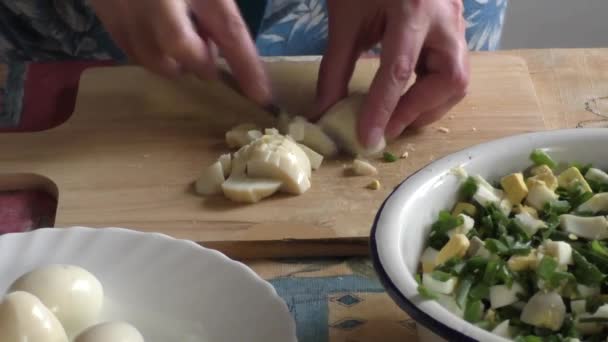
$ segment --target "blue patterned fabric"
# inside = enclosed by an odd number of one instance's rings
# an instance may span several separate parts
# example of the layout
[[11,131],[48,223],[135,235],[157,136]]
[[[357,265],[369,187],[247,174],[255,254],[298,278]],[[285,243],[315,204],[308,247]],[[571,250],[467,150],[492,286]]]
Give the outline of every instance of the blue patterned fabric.
[[[260,33],[257,39],[257,45],[261,55],[318,55],[322,54],[327,43],[327,13],[326,0],[270,0],[260,29]],[[470,50],[495,50],[499,48],[507,0],[464,0],[464,14],[467,24],[466,35]]]
[[[85,0],[0,0],[0,62],[16,61],[31,61],[89,59],[107,59],[124,60],[126,55],[114,44]],[[257,34],[256,43],[261,55],[267,56],[278,55],[317,55],[322,54],[327,43],[327,15],[326,0],[268,0],[262,22],[248,22]],[[507,0],[464,0],[467,25],[466,34],[470,50],[493,50],[499,47]],[[258,15],[249,15],[252,9],[243,7],[245,17],[255,21]]]

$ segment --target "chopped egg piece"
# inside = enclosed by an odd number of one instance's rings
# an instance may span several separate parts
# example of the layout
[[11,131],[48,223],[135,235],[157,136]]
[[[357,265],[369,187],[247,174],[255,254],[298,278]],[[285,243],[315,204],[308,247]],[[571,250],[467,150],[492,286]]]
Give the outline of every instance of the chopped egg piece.
[[608,184],[608,174],[605,172],[599,169],[595,168],[590,168],[585,175],[585,178],[591,181],[593,181],[602,184]]
[[525,212],[526,212],[532,216],[532,217],[537,219],[539,218],[538,213],[538,212],[535,208],[524,205],[518,204],[514,206],[513,211],[515,214],[519,214]]
[[573,263],[572,254],[572,247],[567,243],[562,241],[558,241],[546,240],[544,243],[544,247],[546,254],[552,256],[557,260],[558,264],[564,266],[569,265]]
[[377,175],[378,173],[377,169],[370,163],[367,161],[360,159],[355,159],[352,164],[352,169],[355,175],[362,176],[370,176]]
[[470,257],[475,256],[477,256],[488,259],[491,255],[491,254],[487,248],[485,247],[485,243],[480,239],[475,236],[470,239],[470,244],[468,249],[467,250],[466,255]]
[[457,281],[457,277],[452,277],[445,281],[441,281],[436,279],[432,277],[432,273],[425,273],[422,277],[422,281],[424,286],[425,286],[430,290],[439,293],[448,295],[452,293],[456,287]]
[[295,194],[301,194],[308,190],[311,186],[310,182],[311,168],[310,162],[304,151],[293,142],[281,136],[265,136],[251,143],[250,150],[250,154],[246,164],[247,171],[247,175],[252,178],[274,179],[282,182],[281,191]]
[[293,125],[296,125],[298,130],[302,129],[301,137],[294,137],[295,140],[319,153],[325,157],[334,157],[338,152],[338,148],[335,142],[325,133],[321,127],[308,121],[304,118],[300,117],[295,117],[292,122]]
[[379,180],[376,179],[374,180],[368,184],[367,188],[373,190],[379,190],[381,188],[381,184],[380,184]]
[[248,132],[257,129],[257,125],[249,123],[244,123],[246,124],[241,124],[234,127],[226,133],[225,138],[227,144],[229,148],[239,148],[248,144],[252,141],[252,139]]
[[210,166],[203,170],[201,174],[195,184],[195,189],[198,194],[207,196],[209,195],[222,194],[222,189],[221,187],[225,180],[223,168],[221,162],[217,161]]
[[580,299],[581,298],[587,298],[595,296],[600,295],[601,289],[600,291],[600,287],[596,286],[588,286],[581,284],[577,284],[577,291]]
[[439,251],[431,247],[427,247],[422,254],[420,260],[422,264],[423,273],[429,273],[433,271],[436,265],[435,263],[437,255],[438,255]]
[[221,165],[224,177],[224,178],[228,178],[231,172],[232,162],[232,158],[230,153],[226,153],[228,154],[222,154],[218,159]]
[[580,300],[572,300],[570,303],[571,309],[573,313],[577,314],[581,314],[586,312],[586,300],[582,299]]
[[583,213],[583,212],[588,213],[596,214],[600,212],[608,212],[608,192],[600,193],[596,194],[577,208],[577,211]]
[[526,233],[530,237],[534,235],[540,229],[547,227],[545,222],[532,216],[529,212],[523,211],[520,213],[515,215],[515,220],[518,224]]
[[464,202],[460,202],[458,203],[457,203],[452,212],[452,216],[457,216],[464,213],[465,214],[469,216],[475,216],[477,212],[477,208],[472,204]]
[[473,218],[465,214],[459,214],[458,217],[462,218],[463,222],[464,223],[452,229],[447,232],[448,236],[452,236],[455,234],[462,234],[466,235],[472,229],[473,229],[475,222]]
[[578,168],[574,167],[570,167],[561,173],[558,177],[558,185],[566,189],[571,189],[576,186],[581,186],[585,192],[592,192],[591,188],[583,176]]
[[382,137],[376,146],[369,148],[363,146],[359,140],[358,129],[358,116],[364,102],[366,95],[361,93],[354,93],[332,106],[323,116],[319,124],[328,135],[338,144],[340,148],[353,155],[358,155],[367,156],[380,154],[386,148],[386,141]]
[[514,173],[501,178],[501,185],[505,192],[507,197],[511,202],[513,204],[517,204],[521,203],[528,193],[528,189],[525,183],[524,178],[522,173]]
[[489,296],[492,310],[510,305],[518,301],[518,294],[524,294],[524,289],[517,283],[513,283],[510,288],[506,285],[495,285],[490,287],[489,292]]
[[592,240],[596,239],[600,240],[608,238],[608,221],[605,216],[585,217],[577,216],[569,214],[560,215],[560,225],[562,229],[579,237],[580,237]]
[[463,257],[466,253],[470,245],[470,241],[465,235],[461,234],[454,234],[449,240],[447,244],[442,248],[437,256],[436,261],[436,265],[441,265],[450,259],[454,257]]
[[264,131],[264,135],[279,135],[280,133],[278,129],[274,128],[266,128]]
[[511,256],[507,262],[508,268],[512,271],[518,272],[532,269],[536,268],[537,261],[538,263],[536,252],[535,250],[531,250],[531,252],[527,255],[515,255]]
[[559,197],[554,191],[547,187],[546,183],[543,181],[535,180],[531,181],[528,178],[528,195],[526,199],[526,203],[531,206],[537,210],[543,210],[546,203],[557,201]]
[[496,326],[491,332],[496,335],[509,339],[513,338],[513,330],[510,326],[510,320],[505,320]]
[[227,198],[235,202],[246,203],[256,203],[263,199],[272,195],[278,191],[282,184],[282,182],[274,179],[250,178],[241,174],[240,176],[232,176],[221,185],[222,191]]
[[302,144],[298,144],[299,147],[304,151],[308,158],[309,159],[312,170],[318,170],[320,167],[323,161],[324,157],[320,154],[313,150],[307,146]]
[[522,322],[532,325],[536,327],[549,329],[553,331],[558,331],[561,327],[564,321],[566,314],[566,307],[560,295],[556,292],[549,292],[539,291],[528,300],[522,311],[520,318]]
[[446,127],[439,127],[438,130],[439,132],[444,133],[446,134],[450,132],[450,129]]

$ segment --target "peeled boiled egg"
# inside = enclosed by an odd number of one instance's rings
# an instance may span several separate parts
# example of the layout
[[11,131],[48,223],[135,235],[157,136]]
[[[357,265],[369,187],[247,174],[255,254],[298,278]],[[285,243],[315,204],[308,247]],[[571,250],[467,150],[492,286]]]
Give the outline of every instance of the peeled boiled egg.
[[0,341],[7,342],[69,342],[64,330],[59,321],[51,311],[35,296],[29,293],[21,291],[17,291],[6,295],[0,303]]
[[35,295],[55,315],[69,335],[77,333],[96,322],[103,306],[104,295],[102,285],[96,277],[81,267],[69,265],[48,265],[36,269],[23,275],[12,284],[9,291],[24,291]]
[[77,336],[74,342],[110,342],[108,341],[117,342],[144,342],[144,338],[136,328],[129,324],[124,322],[106,322],[90,327]]

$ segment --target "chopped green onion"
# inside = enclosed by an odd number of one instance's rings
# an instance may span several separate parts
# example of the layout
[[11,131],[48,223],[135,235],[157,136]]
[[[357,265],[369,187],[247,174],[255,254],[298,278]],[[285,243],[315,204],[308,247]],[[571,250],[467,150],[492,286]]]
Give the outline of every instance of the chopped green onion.
[[470,291],[473,284],[473,280],[470,278],[464,278],[466,279],[462,280],[456,292],[456,297],[455,299],[458,306],[463,310],[466,306],[468,295]]
[[487,239],[485,242],[485,247],[491,252],[495,254],[503,254],[508,252],[509,248],[505,244],[498,240],[494,239]]
[[587,179],[587,182],[595,194],[596,193],[608,192],[608,183],[602,183]]
[[445,282],[452,278],[452,274],[437,270],[434,270],[431,274],[431,276],[432,278],[441,282]]
[[486,285],[491,286],[495,284],[496,279],[498,271],[500,267],[500,265],[498,261],[494,260],[490,260],[487,265],[485,271],[483,278],[483,281]]
[[573,273],[576,278],[578,282],[584,285],[591,286],[599,285],[604,280],[605,276],[595,265],[591,263],[582,255],[575,249],[573,252],[573,257],[575,266]]
[[608,303],[608,296],[604,295],[595,295],[597,296],[593,296],[586,299],[586,311],[593,314],[598,310],[598,308]]
[[603,256],[608,257],[608,248],[601,242],[597,240],[593,240],[590,244],[591,250]]
[[569,202],[564,200],[548,202],[544,205],[543,211],[546,216],[556,215],[557,216],[569,213],[572,207],[571,206]]
[[427,288],[423,285],[419,285],[418,288],[418,292],[424,299],[431,300],[435,300],[438,298],[436,293],[435,293]]
[[531,153],[530,158],[534,163],[536,166],[545,165],[552,169],[556,167],[557,165],[549,155],[543,151],[539,149],[536,149]]
[[474,178],[470,177],[469,176],[461,186],[460,189],[460,193],[463,198],[468,199],[472,198],[478,190],[478,186]]
[[479,283],[475,285],[474,285],[470,291],[469,296],[474,299],[485,299],[489,297],[489,286],[483,283]]
[[552,275],[555,271],[558,265],[557,261],[552,257],[546,256],[544,256],[540,262],[537,268],[537,271],[538,275],[541,279],[548,280]]
[[387,151],[383,153],[383,157],[384,161],[392,163],[393,162],[397,161],[399,159],[396,156],[391,153]]
[[467,303],[464,314],[464,319],[469,322],[474,323],[481,321],[481,320],[483,316],[484,307],[483,303],[479,300],[472,300]]
[[523,244],[525,243],[517,242],[510,248],[509,253],[510,255],[514,255],[523,256],[529,255],[532,249],[532,248],[529,243]]

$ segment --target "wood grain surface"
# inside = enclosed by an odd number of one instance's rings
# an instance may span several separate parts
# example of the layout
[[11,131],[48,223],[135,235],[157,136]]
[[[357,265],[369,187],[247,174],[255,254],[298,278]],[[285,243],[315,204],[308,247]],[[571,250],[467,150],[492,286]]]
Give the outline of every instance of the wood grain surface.
[[[472,58],[472,78],[469,96],[440,122],[423,131],[410,134],[388,148],[399,155],[410,145],[410,157],[394,163],[377,162],[383,187],[379,192],[364,189],[370,178],[343,176],[347,159],[327,162],[313,177],[311,190],[298,197],[279,195],[256,205],[237,205],[220,197],[202,198],[192,193],[192,183],[203,168],[224,152],[223,133],[237,122],[252,121],[264,125],[271,125],[271,117],[233,92],[219,85],[187,79],[167,81],[136,67],[112,67],[91,69],[82,75],[75,112],[64,125],[43,132],[0,135],[0,187],[4,189],[19,188],[28,183],[55,189],[58,195],[57,227],[80,225],[96,227],[120,226],[145,231],[162,232],[178,238],[190,239],[221,250],[234,257],[364,254],[366,240],[376,210],[392,188],[414,171],[433,160],[456,150],[503,136],[545,129],[534,88],[523,58],[498,54],[474,54]],[[277,61],[268,64],[280,104],[294,113],[304,112],[313,100],[318,62]],[[359,62],[351,87],[354,91],[366,89],[377,67],[377,60],[366,59]],[[439,126],[449,128],[449,134],[438,131]]]

